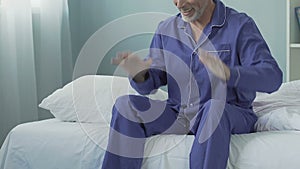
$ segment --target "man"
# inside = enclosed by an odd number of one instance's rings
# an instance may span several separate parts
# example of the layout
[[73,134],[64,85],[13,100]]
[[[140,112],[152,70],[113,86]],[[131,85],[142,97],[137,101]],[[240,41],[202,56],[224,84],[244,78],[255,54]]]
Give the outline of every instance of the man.
[[256,92],[266,92],[270,93],[277,90],[282,82],[282,73],[271,54],[267,45],[254,22],[249,16],[227,7],[220,0],[172,0],[181,13],[160,23],[151,43],[149,55],[144,61],[137,56],[128,52],[120,53],[112,62],[121,66],[129,73],[131,85],[141,94],[148,94],[167,84],[169,97],[166,102],[151,100],[142,96],[125,96],[118,98],[113,108],[109,143],[102,167],[104,169],[140,169],[142,164],[145,138],[158,134],[194,134],[195,138],[190,154],[190,169],[225,169],[227,164],[231,134],[237,134],[253,132],[253,127],[257,119],[252,109],[252,105]]

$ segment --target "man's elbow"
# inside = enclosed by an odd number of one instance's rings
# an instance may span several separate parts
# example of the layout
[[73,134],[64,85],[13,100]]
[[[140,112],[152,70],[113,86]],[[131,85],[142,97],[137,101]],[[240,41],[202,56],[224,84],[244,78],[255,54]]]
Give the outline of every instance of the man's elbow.
[[283,80],[283,74],[281,70],[279,68],[278,70],[274,72],[272,80],[270,83],[271,84],[270,89],[268,92],[268,93],[272,93],[278,90],[282,84]]

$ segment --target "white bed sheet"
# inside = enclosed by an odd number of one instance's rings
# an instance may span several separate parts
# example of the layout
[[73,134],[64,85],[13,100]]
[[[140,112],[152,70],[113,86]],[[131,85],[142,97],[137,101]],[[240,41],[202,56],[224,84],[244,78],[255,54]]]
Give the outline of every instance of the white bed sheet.
[[[103,148],[107,146],[108,128],[107,124],[99,123],[95,124],[62,122],[57,119],[51,119],[35,122],[22,124],[16,127],[10,132],[0,150],[0,169],[92,169],[101,168],[104,152]],[[230,156],[227,169],[284,169],[282,168],[296,169],[300,169],[300,131],[275,131],[273,132],[264,132],[240,135],[233,135],[231,143]],[[156,136],[149,139],[146,144],[146,148],[145,152],[151,157],[146,158],[143,163],[143,169],[189,169],[188,161],[189,153],[194,137],[190,136],[166,135],[168,136]],[[161,154],[161,150],[168,150]]]

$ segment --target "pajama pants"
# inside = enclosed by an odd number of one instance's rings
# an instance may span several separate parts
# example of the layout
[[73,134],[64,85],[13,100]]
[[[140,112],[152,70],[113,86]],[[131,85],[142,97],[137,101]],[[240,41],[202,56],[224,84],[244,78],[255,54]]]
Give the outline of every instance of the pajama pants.
[[[152,100],[146,97],[131,95],[126,95],[117,99],[112,111],[112,116],[108,147],[107,148],[102,166],[102,169],[140,169],[142,165],[144,150],[144,146],[146,138],[158,134],[193,134],[195,137],[189,157],[190,169],[225,169],[228,161],[230,140],[231,134],[239,134],[252,132],[257,118],[250,109],[245,109],[232,105],[214,100],[209,100],[199,108],[193,122],[192,127],[184,120],[180,119],[180,111],[166,101],[160,101]],[[224,104],[221,110],[215,109],[220,104]]]

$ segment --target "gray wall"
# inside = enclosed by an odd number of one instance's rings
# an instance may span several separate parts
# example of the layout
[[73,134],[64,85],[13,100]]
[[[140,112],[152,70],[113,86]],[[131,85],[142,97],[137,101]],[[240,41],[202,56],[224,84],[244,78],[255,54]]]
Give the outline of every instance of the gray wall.
[[[107,0],[70,0],[69,3],[72,40],[73,50],[73,60],[75,61],[82,47],[88,39],[94,33],[99,29],[110,22],[121,17],[126,16],[132,14],[143,12],[161,12],[173,14],[177,12],[170,1],[161,1],[157,0],[151,1],[130,0],[125,1]],[[134,51],[148,48],[153,34],[141,34],[143,35],[133,36],[128,38],[115,45],[107,54],[107,56],[101,63],[98,70],[99,74],[112,74],[115,68],[114,66],[110,65],[110,58],[115,56],[116,52],[124,50],[129,50]],[[120,26],[120,32],[122,29]]]
[[[81,48],[85,42],[93,33],[106,24],[120,17],[140,12],[163,12],[171,14],[176,14],[177,10],[171,1],[151,0],[153,1],[127,0],[119,1],[113,0],[70,0],[69,4],[70,10],[73,51],[73,59],[75,62]],[[285,43],[286,39],[286,25],[285,21],[286,15],[286,5],[285,0],[236,0],[223,0],[224,3],[240,11],[245,11],[249,16],[253,17],[270,47],[272,53],[278,62],[285,75],[285,66],[286,62],[285,58],[286,52],[286,47]],[[107,57],[103,61],[99,68],[99,73],[104,74],[112,74],[114,67],[109,64],[110,57],[114,56],[117,51],[128,50],[136,50],[148,48],[151,38],[151,34],[145,35],[131,37],[119,43],[108,52]]]

